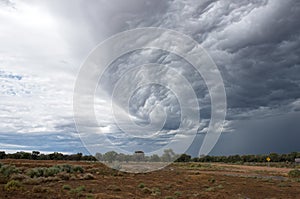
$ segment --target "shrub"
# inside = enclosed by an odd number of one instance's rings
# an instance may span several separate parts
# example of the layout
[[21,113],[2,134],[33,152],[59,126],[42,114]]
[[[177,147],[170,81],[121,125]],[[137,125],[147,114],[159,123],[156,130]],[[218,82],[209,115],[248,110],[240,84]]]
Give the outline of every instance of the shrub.
[[224,186],[220,184],[220,185],[217,186],[218,189],[223,189],[224,187]]
[[166,196],[165,199],[174,199],[174,197],[170,196]]
[[78,198],[79,197],[83,196],[83,193],[82,192],[86,190],[85,187],[86,186],[80,186],[76,188],[71,190],[70,193],[72,194],[76,194]]
[[79,173],[83,173],[84,171],[84,169],[80,166],[75,166],[73,169],[73,171]]
[[85,180],[91,180],[95,178],[91,173],[88,173],[84,175],[83,178]]
[[86,190],[85,187],[86,186],[80,186],[75,189],[77,192],[81,192]]
[[140,183],[138,186],[138,188],[144,188],[145,186],[145,184],[144,183]]
[[95,198],[94,195],[90,194],[89,193],[86,197],[86,199],[94,199]]
[[293,181],[297,182],[300,182],[300,178],[297,178]]
[[45,178],[46,177],[41,177],[43,183],[44,182],[51,182],[58,181],[61,179],[56,176],[53,177],[49,177]]
[[162,194],[161,193],[161,192],[159,188],[153,188],[152,191],[151,195],[157,196]]
[[300,177],[300,170],[296,169],[289,171],[288,176],[294,178]]
[[74,171],[73,170],[73,166],[71,165],[66,164],[61,166],[61,171],[69,173],[73,173]]
[[[32,178],[37,177],[35,178],[42,177],[52,177],[58,174],[63,172],[66,173],[73,173],[75,171],[81,170],[83,171],[81,167],[75,167],[75,169],[70,165],[55,165],[55,166],[47,168],[36,168],[29,170],[27,174]],[[67,178],[66,180],[68,180]]]
[[279,187],[291,187],[291,185],[285,182],[282,182],[276,185]]
[[215,183],[216,179],[215,181],[215,177],[214,179],[213,177],[209,179],[209,182],[214,183]]
[[61,174],[60,172],[57,176],[62,180],[69,180],[71,176],[70,175],[69,173],[63,172]]
[[173,194],[177,197],[178,197],[182,195],[180,191],[177,191]]
[[29,170],[27,174],[32,178],[36,177],[36,178],[40,177],[44,175],[44,171],[43,168],[36,168]]
[[41,186],[42,185],[37,185],[39,186],[35,186],[32,188],[32,192],[37,193],[48,193],[53,192],[53,190],[49,188]]
[[33,185],[38,185],[42,183],[43,182],[43,178],[27,178],[29,179],[25,179],[23,182],[24,184]]
[[43,176],[45,177],[54,176],[60,172],[60,169],[56,167],[51,167],[49,168],[45,168],[43,172]]
[[170,189],[174,186],[171,184],[167,184],[165,187],[165,189],[169,190]]
[[144,187],[142,190],[143,193],[147,194],[151,194],[152,193],[152,189],[148,188],[149,187]]
[[110,185],[106,188],[109,190],[116,191],[121,191],[120,187],[116,185]]
[[19,173],[19,170],[14,166],[7,165],[3,165],[2,167],[1,165],[0,172],[4,177],[8,177],[13,174],[15,173]]
[[204,190],[210,192],[212,191],[215,191],[215,188],[213,187],[209,187]]
[[22,188],[22,184],[18,181],[16,180],[12,180],[8,182],[4,187],[5,190],[7,191],[11,191],[18,190]]
[[76,188],[71,190],[70,193],[75,194],[79,197],[82,196],[82,192],[86,190],[85,187],[86,186],[80,186]]
[[71,190],[71,186],[69,185],[63,185],[62,188],[64,190]]
[[17,180],[22,181],[29,178],[27,177],[29,176],[22,174],[12,174],[10,178],[10,180]]

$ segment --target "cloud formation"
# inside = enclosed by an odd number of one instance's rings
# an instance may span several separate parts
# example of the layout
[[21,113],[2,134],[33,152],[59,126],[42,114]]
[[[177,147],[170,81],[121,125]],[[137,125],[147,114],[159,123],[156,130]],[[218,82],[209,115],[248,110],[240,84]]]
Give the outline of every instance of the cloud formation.
[[[36,149],[37,144],[28,141],[37,135],[47,134],[51,144],[56,134],[67,135],[77,140],[72,115],[72,96],[75,79],[81,64],[92,48],[105,39],[118,32],[140,27],[157,27],[173,29],[188,35],[201,44],[208,52],[216,63],[223,76],[227,94],[228,112],[224,132],[213,154],[250,153],[288,152],[288,146],[294,146],[289,150],[300,150],[295,143],[299,138],[297,122],[295,118],[299,118],[300,104],[300,57],[300,2],[293,0],[280,1],[276,0],[269,1],[265,0],[220,1],[206,0],[200,2],[196,0],[183,1],[177,0],[163,1],[135,0],[91,1],[87,4],[84,0],[66,1],[40,1],[0,0],[0,79],[1,87],[0,96],[1,100],[0,109],[0,135],[12,134],[9,142],[6,138],[1,139],[0,149],[11,149],[13,144]],[[116,79],[109,80],[106,86],[108,92],[124,68],[149,62],[167,64],[179,70],[186,75],[196,90],[201,108],[201,123],[199,133],[204,133],[209,123],[211,107],[209,94],[203,79],[197,74],[181,59],[172,54],[156,51],[151,52],[143,51],[119,58],[110,69]],[[138,90],[132,98],[130,113],[142,122],[147,122],[153,107],[159,103],[166,106],[171,116],[166,124],[166,129],[172,130],[176,127],[179,109],[171,92],[160,88],[149,87]],[[103,99],[98,109],[104,121],[101,128],[112,131],[111,118],[107,118],[105,113],[107,105]],[[26,141],[13,143],[13,138],[21,134],[32,137]],[[264,143],[256,141],[265,140],[267,135],[274,138],[268,147],[263,147]],[[201,143],[201,135],[190,149],[193,154]],[[67,146],[56,150],[70,151],[74,150]],[[44,150],[55,150],[55,143],[52,147]]]

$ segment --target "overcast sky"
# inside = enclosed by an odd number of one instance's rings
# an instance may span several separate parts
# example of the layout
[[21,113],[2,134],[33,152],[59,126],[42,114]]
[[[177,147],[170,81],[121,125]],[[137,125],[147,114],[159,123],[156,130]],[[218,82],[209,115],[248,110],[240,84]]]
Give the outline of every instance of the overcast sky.
[[[227,113],[224,130],[211,154],[215,155],[226,154],[265,153],[275,152],[284,153],[300,150],[300,56],[300,0],[237,0],[231,1],[191,0],[89,0],[47,0],[43,1],[33,0],[0,0],[0,149],[9,152],[38,150],[44,152],[58,151],[68,153],[87,152],[80,140],[73,120],[73,92],[76,78],[81,65],[92,49],[98,44],[114,34],[135,28],[146,27],[157,27],[173,29],[189,36],[198,42],[211,56],[221,73],[225,86],[227,98]],[[176,127],[178,121],[177,109],[178,103],[171,92],[157,86],[138,90],[132,98],[131,114],[144,121],[149,120],[149,115],[157,102],[168,107],[169,116],[164,129],[172,132]],[[210,117],[210,101],[207,89],[201,77],[189,70],[184,74],[198,80],[193,81],[201,107],[201,129],[188,152],[195,156],[198,151]],[[156,61],[162,64],[173,62],[175,68],[181,59],[172,55],[162,61],[163,52],[153,52],[150,57],[136,58],[148,53],[136,52],[134,54],[121,58],[114,63],[110,72],[118,73],[118,71],[133,64]],[[110,129],[111,133],[121,133],[111,128],[111,124],[104,122],[100,128]],[[105,106],[100,106],[100,118],[107,119]],[[114,80],[108,80],[105,85],[108,93],[110,86],[114,84]],[[133,140],[121,140],[120,144],[125,145]],[[154,144],[145,142],[145,146]]]

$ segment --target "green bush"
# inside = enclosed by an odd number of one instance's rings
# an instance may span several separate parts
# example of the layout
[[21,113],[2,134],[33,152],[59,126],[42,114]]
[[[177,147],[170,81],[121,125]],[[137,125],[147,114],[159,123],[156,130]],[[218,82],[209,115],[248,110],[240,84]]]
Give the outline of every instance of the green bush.
[[69,185],[63,185],[62,188],[64,190],[71,190],[71,186]]
[[4,187],[5,190],[7,191],[11,191],[18,190],[22,188],[22,184],[18,181],[16,180],[12,180],[8,182]]
[[36,177],[37,178],[43,176],[44,172],[44,169],[42,168],[33,168],[35,169],[30,169],[27,173],[27,175],[31,177],[32,178]]
[[145,186],[145,184],[144,183],[140,183],[138,186],[138,188],[144,188]]
[[62,165],[61,170],[61,171],[69,173],[73,173],[73,166],[72,165],[64,164],[66,165]]
[[32,178],[37,177],[35,178],[42,177],[52,177],[60,173],[66,173],[81,172],[82,174],[83,170],[82,167],[76,166],[77,167],[73,167],[72,165],[65,164],[67,165],[56,165],[52,167],[46,168],[34,168],[28,171],[27,175],[31,177]]
[[85,187],[86,186],[80,186],[75,189],[77,192],[81,192],[86,190]]
[[152,193],[152,189],[148,188],[149,187],[144,187],[142,190],[143,193],[147,194],[151,194]]
[[161,193],[161,192],[159,188],[155,187],[151,189],[153,190],[152,191],[151,195],[157,196],[162,194]]
[[60,172],[61,172],[59,168],[55,167],[52,167],[44,169],[43,176],[45,177],[54,176]]
[[82,194],[81,193],[86,190],[85,187],[86,186],[80,186],[76,188],[71,190],[70,193],[75,194],[77,194],[77,196],[81,196]]
[[177,197],[178,197],[182,195],[183,194],[179,191],[177,191],[173,194]]
[[1,165],[0,172],[4,177],[8,177],[13,174],[18,173],[19,173],[19,171],[15,166],[7,165],[3,165],[2,167]]
[[94,199],[95,198],[94,195],[90,194],[88,194],[87,196],[86,194],[86,199]]
[[166,196],[165,199],[174,199],[174,197],[170,196]]
[[296,169],[289,171],[288,176],[294,178],[300,177],[300,170]]
[[74,172],[83,173],[84,171],[84,169],[80,166],[75,166],[73,169]]

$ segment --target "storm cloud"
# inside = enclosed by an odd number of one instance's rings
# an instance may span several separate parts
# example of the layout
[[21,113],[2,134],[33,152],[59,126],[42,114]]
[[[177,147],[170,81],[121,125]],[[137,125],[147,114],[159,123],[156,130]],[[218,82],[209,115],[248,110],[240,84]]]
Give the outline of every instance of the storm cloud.
[[[114,34],[135,28],[148,27],[169,28],[185,34],[197,41],[210,55],[222,74],[227,96],[227,114],[224,131],[212,154],[259,153],[299,151],[300,144],[296,144],[300,137],[298,121],[300,117],[300,2],[296,0],[238,0],[231,1],[191,0],[187,1],[175,0],[140,0],[86,1],[82,0],[66,1],[38,1],[0,0],[0,81],[1,85],[0,96],[1,100],[0,109],[0,131],[1,139],[0,150],[54,150],[74,152],[77,145],[79,150],[84,151],[77,136],[72,115],[72,101],[73,89],[77,74],[84,60],[95,46]],[[201,121],[199,133],[188,152],[196,156],[202,141],[202,136],[205,132],[209,123],[211,107],[210,97],[205,83],[199,74],[195,74],[185,61],[169,53],[155,51],[151,52],[135,52],[129,56],[120,57],[108,72],[118,73],[131,65],[150,63],[167,64],[177,69],[184,68],[182,73],[187,76],[195,89],[199,100]],[[173,130],[177,124],[179,108],[174,96],[166,90],[148,87],[137,91],[131,100],[131,114],[143,122],[149,121],[149,115],[158,102],[169,108],[169,112],[173,117],[168,118],[166,129]],[[42,135],[44,141],[48,140],[47,148],[43,148],[40,144],[31,141]],[[105,113],[107,105],[99,103],[100,118],[108,119]],[[117,129],[112,128],[111,121],[106,121],[102,127],[110,132]],[[61,140],[77,144],[62,146],[57,139],[60,134]],[[108,81],[106,88],[108,92],[117,79]],[[18,137],[22,134],[22,142]]]

